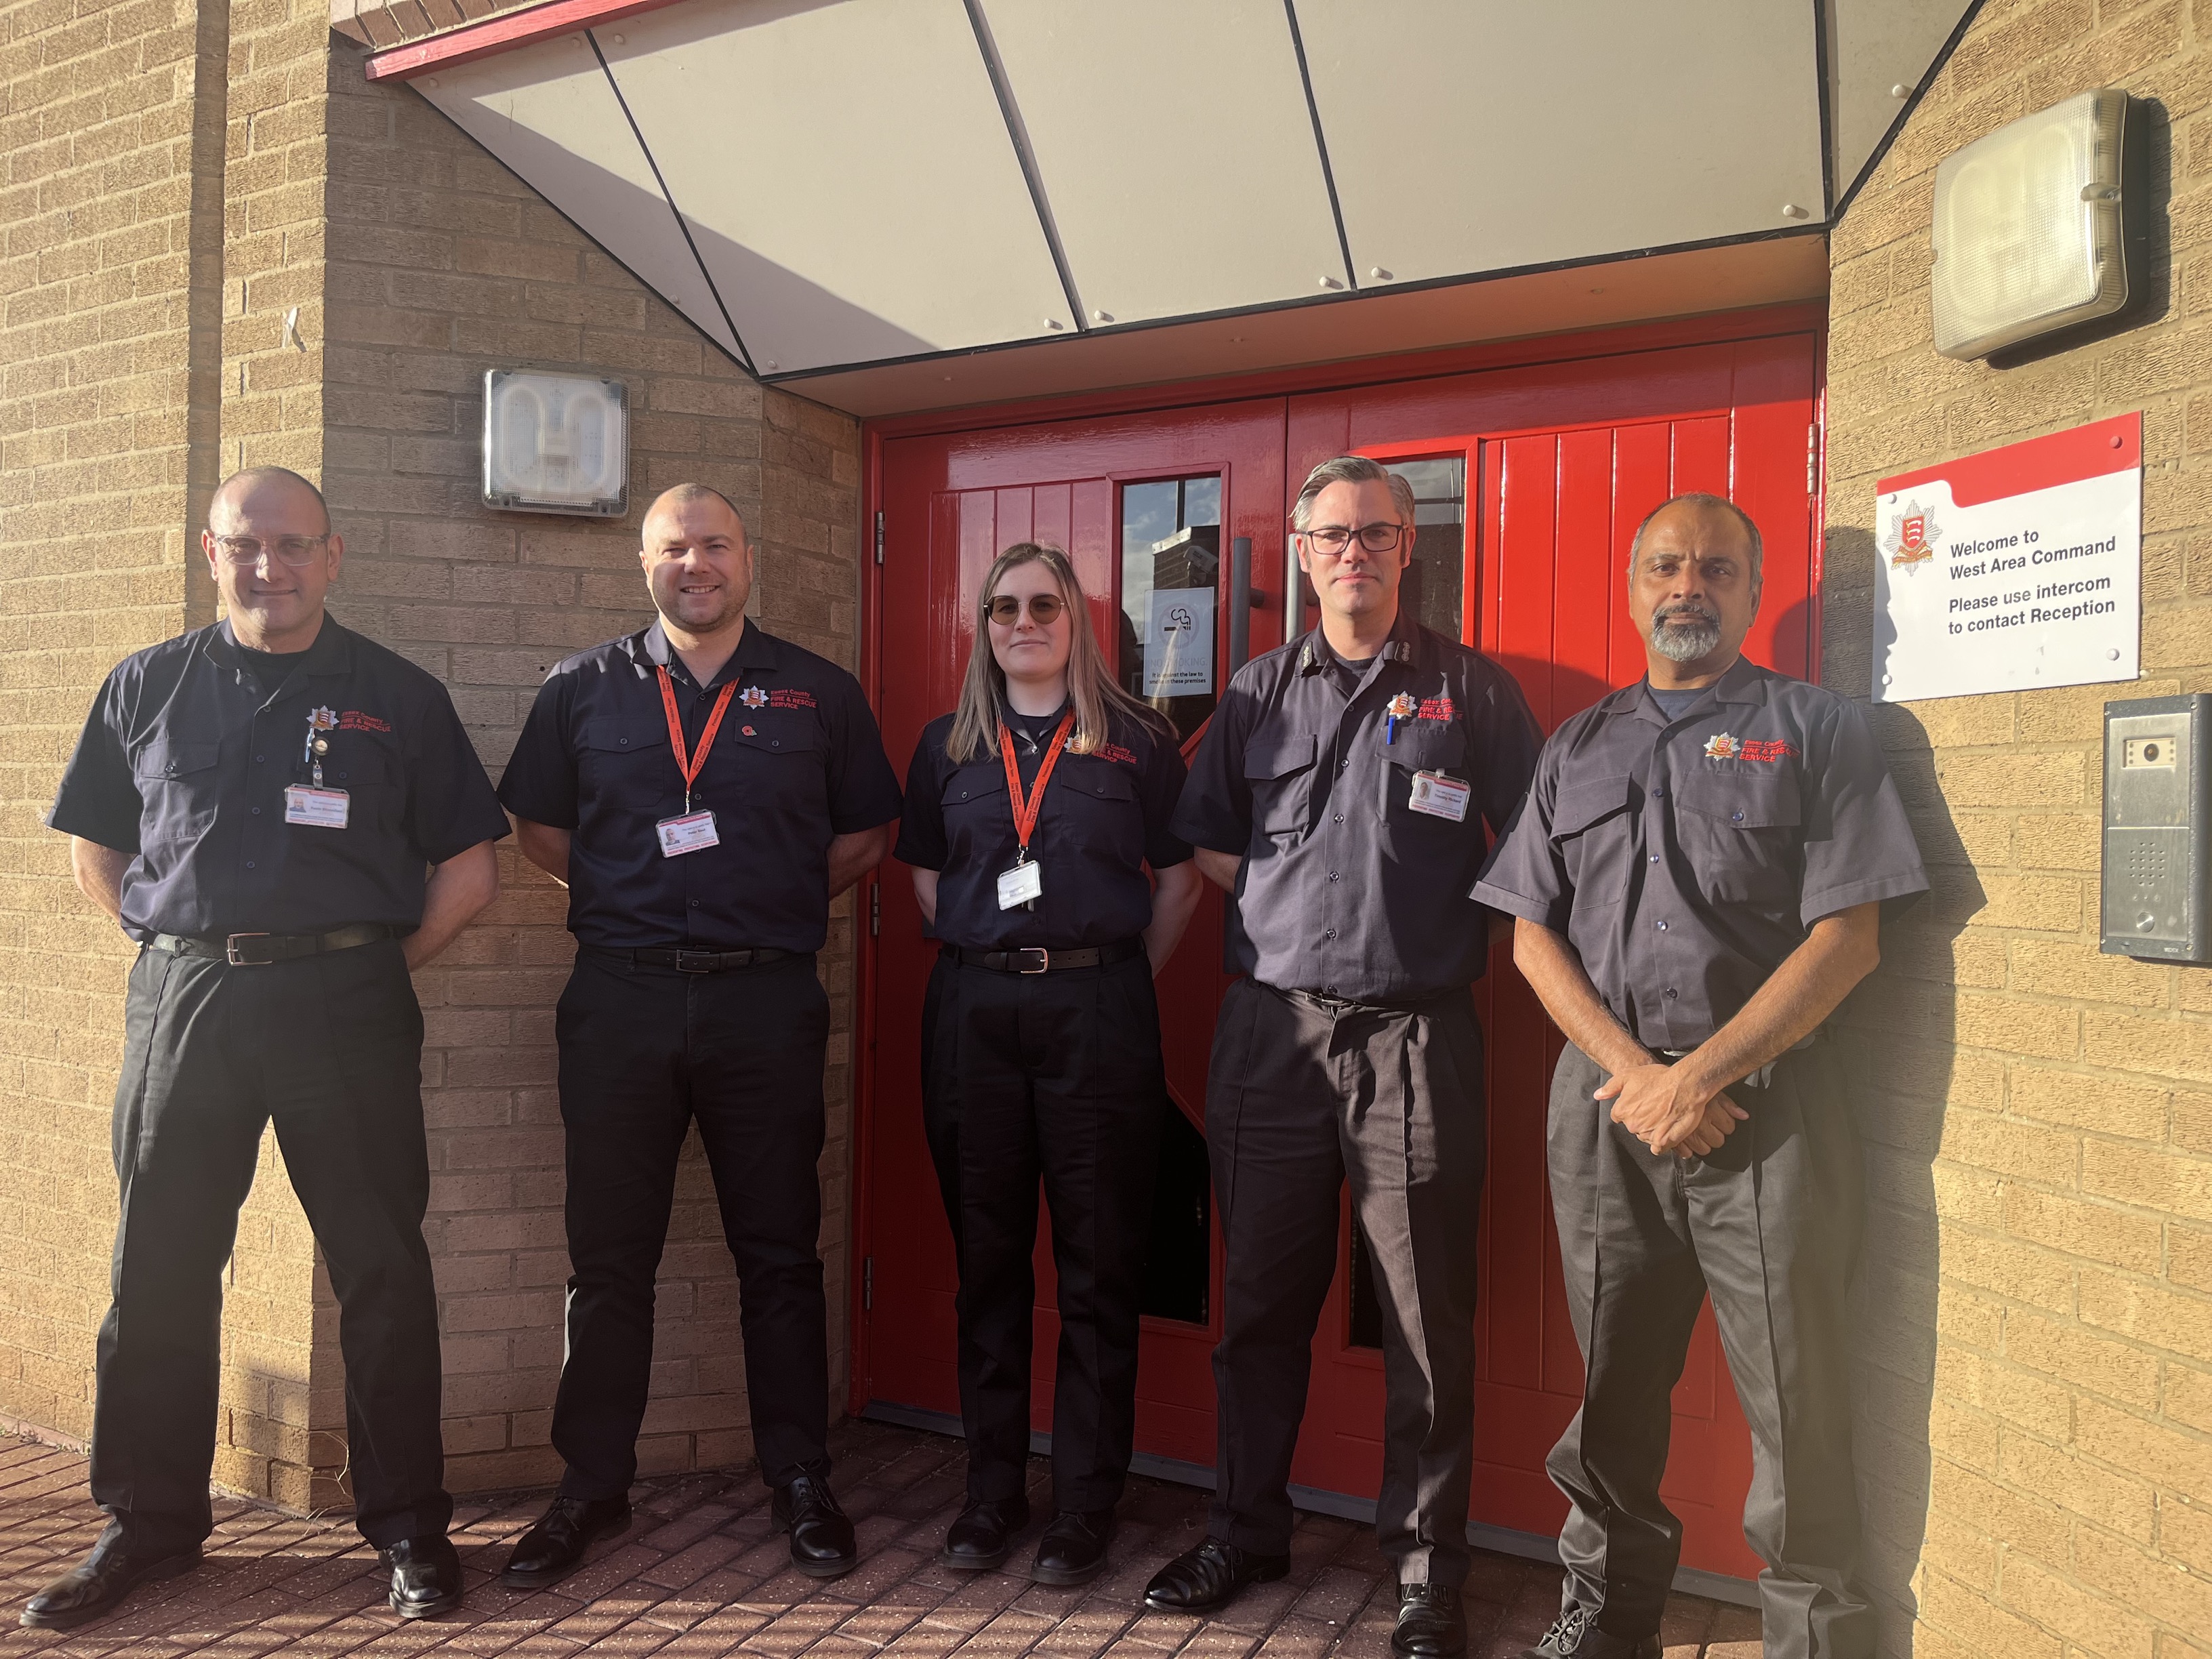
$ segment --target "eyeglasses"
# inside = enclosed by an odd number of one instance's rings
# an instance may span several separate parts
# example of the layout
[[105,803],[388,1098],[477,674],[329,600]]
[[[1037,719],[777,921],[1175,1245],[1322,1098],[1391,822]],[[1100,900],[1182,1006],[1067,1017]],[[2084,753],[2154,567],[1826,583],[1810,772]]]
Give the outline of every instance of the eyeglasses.
[[1334,557],[1346,550],[1355,532],[1363,550],[1377,553],[1387,552],[1398,546],[1407,526],[1395,521],[1376,521],[1360,527],[1356,532],[1335,526],[1303,532],[1311,549]]
[[[1062,598],[1054,593],[1040,592],[1030,596],[1027,604],[1029,617],[1040,626],[1048,626],[1059,618],[1065,608]],[[987,609],[990,620],[1001,625],[1011,626],[1019,623],[1024,604],[1019,596],[1002,594],[990,599]]]
[[316,537],[287,536],[265,541],[251,536],[228,536],[214,538],[223,562],[236,568],[257,567],[265,551],[274,562],[290,568],[302,568],[312,562],[318,550],[329,539],[329,532]]

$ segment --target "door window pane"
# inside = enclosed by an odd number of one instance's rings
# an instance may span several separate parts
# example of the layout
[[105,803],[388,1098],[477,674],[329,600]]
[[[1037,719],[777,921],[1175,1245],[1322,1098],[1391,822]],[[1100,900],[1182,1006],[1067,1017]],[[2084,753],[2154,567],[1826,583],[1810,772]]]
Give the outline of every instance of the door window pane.
[[1422,624],[1455,641],[1462,639],[1465,545],[1465,455],[1383,462],[1387,470],[1406,478],[1413,487],[1416,501],[1414,558],[1405,575],[1400,600]]
[[1221,483],[1217,475],[1124,484],[1121,488],[1121,684],[1166,716],[1182,738],[1188,738],[1213,710],[1219,690],[1215,603],[1219,583]]

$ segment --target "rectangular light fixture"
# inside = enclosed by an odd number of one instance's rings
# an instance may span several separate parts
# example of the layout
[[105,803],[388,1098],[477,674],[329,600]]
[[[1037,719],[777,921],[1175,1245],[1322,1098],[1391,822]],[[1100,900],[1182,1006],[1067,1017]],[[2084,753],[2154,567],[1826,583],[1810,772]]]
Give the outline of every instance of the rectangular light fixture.
[[485,374],[483,497],[486,505],[501,510],[619,517],[626,511],[629,453],[626,387],[621,381],[582,374],[493,369]]
[[2128,304],[2123,156],[2129,101],[2123,91],[2087,91],[1990,133],[1945,159],[1937,168],[1934,204],[1932,295],[1936,348],[1948,357],[1974,360],[2033,338],[2119,312]]

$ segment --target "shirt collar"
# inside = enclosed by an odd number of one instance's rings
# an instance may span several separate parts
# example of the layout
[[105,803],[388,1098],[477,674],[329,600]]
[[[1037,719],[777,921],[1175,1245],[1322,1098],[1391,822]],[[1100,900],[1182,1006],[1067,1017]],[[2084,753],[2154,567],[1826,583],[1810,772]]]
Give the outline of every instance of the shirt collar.
[[[1376,654],[1385,662],[1419,667],[1425,665],[1429,653],[1422,629],[1401,603],[1398,610],[1390,634]],[[1306,635],[1297,664],[1301,675],[1315,673],[1345,660],[1328,642],[1323,629],[1318,624]]]
[[1676,718],[1685,718],[1709,698],[1717,705],[1765,705],[1768,672],[1741,654],[1717,682],[1679,716],[1668,716],[1651,694],[1648,675],[1607,698],[1609,714],[1632,714],[1657,726],[1671,725]]
[[[781,665],[774,641],[747,617],[738,645],[716,676],[713,684],[718,685],[750,670],[774,670]],[[668,640],[663,622],[658,618],[644,630],[624,642],[634,661],[640,661],[641,672],[647,665],[658,667],[682,666]]]
[[[353,658],[352,635],[325,611],[316,638],[293,671],[315,676],[342,674],[350,671]],[[227,670],[238,671],[245,665],[244,648],[237,640],[231,619],[227,616],[217,623],[207,638],[206,652],[210,660]]]

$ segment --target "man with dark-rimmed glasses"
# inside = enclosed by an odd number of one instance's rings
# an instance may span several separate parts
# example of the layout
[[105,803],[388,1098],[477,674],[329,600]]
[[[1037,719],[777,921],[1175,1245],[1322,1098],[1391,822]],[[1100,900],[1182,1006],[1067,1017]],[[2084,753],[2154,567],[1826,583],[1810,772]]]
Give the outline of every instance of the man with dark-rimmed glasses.
[[1512,678],[1478,652],[1419,626],[1398,603],[1415,535],[1412,488],[1371,459],[1346,455],[1316,466],[1296,497],[1291,525],[1319,601],[1322,625],[1237,672],[1198,750],[1174,823],[1207,877],[1228,890],[1231,949],[1245,977],[1230,988],[1218,1016],[1206,1098],[1206,1127],[1224,1250],[1224,1328],[1213,1360],[1219,1403],[1217,1496],[1206,1541],[1164,1567],[1146,1591],[1155,1608],[1202,1610],[1287,1570],[1292,1516],[1287,1482],[1306,1395],[1312,1338],[1339,1257],[1339,1197],[1347,1178],[1382,1304],[1387,1400],[1377,1542],[1397,1562],[1401,1603],[1393,1645],[1404,1655],[1456,1654],[1466,1638],[1457,1592],[1471,1563],[1465,1534],[1472,1468],[1475,1220],[1486,1158],[1482,1043],[1468,988],[1486,966],[1490,914],[1468,896],[1488,847],[1526,793],[1539,745],[1535,725]]
[[421,1231],[429,1189],[420,1091],[422,1020],[409,975],[447,945],[497,891],[493,845],[507,823],[445,689],[424,670],[338,624],[323,607],[344,554],[319,490],[288,470],[260,466],[234,475],[215,492],[202,544],[226,618],[125,658],[96,698],[46,822],[70,835],[76,884],[140,946],[130,975],[112,1142],[121,1194],[109,1310],[99,1334],[90,1489],[111,1522],[84,1560],[29,1601],[23,1625],[64,1628],[108,1613],[137,1583],[190,1570],[213,1525],[208,1490],[216,1425],[223,1268],[270,1121],[340,1304],[350,1476],[358,1526],[391,1573],[389,1605],[410,1619],[451,1609],[462,1594],[441,1461],[440,1336],[429,1258]]

